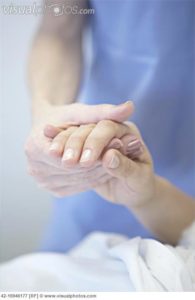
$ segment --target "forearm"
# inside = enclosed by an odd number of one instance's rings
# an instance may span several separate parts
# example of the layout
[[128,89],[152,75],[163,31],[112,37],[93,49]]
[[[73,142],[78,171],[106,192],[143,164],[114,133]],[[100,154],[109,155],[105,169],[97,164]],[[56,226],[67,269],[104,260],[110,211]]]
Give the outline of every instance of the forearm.
[[40,33],[35,40],[31,54],[29,68],[30,86],[35,108],[38,103],[35,101],[46,101],[50,104],[58,105],[66,103],[70,103],[75,100],[78,90],[80,81],[81,67],[82,63],[81,58],[81,42],[72,38],[68,41],[63,41],[59,36]]
[[166,180],[156,175],[155,180],[155,194],[154,199],[142,206],[134,208],[134,212],[144,225],[148,228],[161,240],[168,243],[172,244],[176,244],[180,237],[182,233],[195,219],[195,203],[192,197],[185,194],[170,183]]
[[[49,106],[53,106],[67,104],[74,102],[76,100],[79,88],[82,68],[82,29],[84,21],[82,16],[73,16],[51,17],[46,14],[41,25],[38,33],[34,41],[29,61],[29,82],[32,98],[32,111],[34,119],[39,118],[42,116]],[[83,2],[78,2],[84,5],[84,0]],[[69,1],[65,1],[66,4]]]

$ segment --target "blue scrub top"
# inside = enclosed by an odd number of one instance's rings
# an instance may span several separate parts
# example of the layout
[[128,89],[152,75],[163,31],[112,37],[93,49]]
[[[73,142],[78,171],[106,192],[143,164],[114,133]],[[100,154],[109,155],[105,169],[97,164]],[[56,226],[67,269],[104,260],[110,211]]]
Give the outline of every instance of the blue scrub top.
[[[195,40],[195,0],[122,0],[108,1],[92,0],[89,5],[95,9],[95,14],[88,18],[92,29],[93,51],[93,59],[90,74],[85,80],[82,102],[90,104],[105,103],[120,103],[129,99],[134,99],[136,110],[132,119],[140,129],[145,141],[149,148],[153,157],[156,173],[168,179],[188,194],[195,195],[195,174],[194,121],[195,117],[194,102],[194,61],[195,51],[194,46]],[[60,199],[55,199],[51,221],[44,240],[42,249],[63,252],[68,250],[82,239],[87,233],[98,230],[125,234],[131,237],[138,235],[145,237],[152,236],[126,208],[107,202],[92,191]]]

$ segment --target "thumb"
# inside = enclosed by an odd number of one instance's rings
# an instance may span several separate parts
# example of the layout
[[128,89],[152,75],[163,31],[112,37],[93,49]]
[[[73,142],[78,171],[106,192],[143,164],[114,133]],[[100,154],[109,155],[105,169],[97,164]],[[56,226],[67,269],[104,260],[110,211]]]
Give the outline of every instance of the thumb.
[[119,105],[102,104],[98,105],[89,105],[77,103],[70,105],[69,109],[68,114],[69,121],[74,122],[79,124],[96,123],[102,120],[106,119],[118,122],[123,122],[128,120],[128,118],[132,115],[134,108],[133,103],[132,101],[128,101],[124,103]]
[[111,149],[104,154],[104,155],[102,159],[103,165],[104,167],[110,175],[119,179],[127,181],[131,178],[131,180],[136,177],[137,171],[137,163],[125,156],[117,150]]
[[45,136],[49,138],[53,138],[52,139],[56,137],[56,135],[57,135],[62,131],[72,126],[75,126],[76,124],[72,122],[66,122],[62,127],[58,126],[56,126],[49,124],[45,125],[44,129],[43,130]]

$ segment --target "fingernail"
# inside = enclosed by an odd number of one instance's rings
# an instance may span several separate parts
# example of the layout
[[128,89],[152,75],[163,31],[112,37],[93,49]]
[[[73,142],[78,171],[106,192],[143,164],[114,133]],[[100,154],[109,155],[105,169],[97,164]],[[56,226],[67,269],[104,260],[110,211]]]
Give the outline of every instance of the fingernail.
[[141,145],[141,142],[137,139],[135,140],[133,140],[128,143],[127,148],[129,150],[131,150],[137,148],[139,149]]
[[114,169],[118,167],[120,162],[118,157],[115,155],[114,154],[108,166],[110,168]]
[[111,144],[110,143],[110,148],[120,149],[121,148],[121,144],[119,142],[115,142]]
[[57,143],[53,143],[50,147],[49,149],[51,152],[59,150],[59,144]]
[[142,148],[135,149],[132,151],[127,152],[127,155],[131,158],[137,157],[141,155],[143,152],[143,148],[141,147]]
[[140,145],[135,146],[131,148],[127,148],[126,153],[126,155],[130,156],[132,158],[140,156],[140,154],[144,153],[143,152],[143,148],[141,142]]
[[64,154],[63,157],[62,161],[63,160],[64,161],[69,160],[74,158],[74,153],[73,149],[67,149]]
[[123,144],[119,139],[115,138],[116,139],[113,139],[109,145],[109,149],[110,148],[120,149],[123,145]]
[[92,152],[92,150],[88,149],[86,149],[83,153],[81,157],[80,162],[84,162],[90,160]]

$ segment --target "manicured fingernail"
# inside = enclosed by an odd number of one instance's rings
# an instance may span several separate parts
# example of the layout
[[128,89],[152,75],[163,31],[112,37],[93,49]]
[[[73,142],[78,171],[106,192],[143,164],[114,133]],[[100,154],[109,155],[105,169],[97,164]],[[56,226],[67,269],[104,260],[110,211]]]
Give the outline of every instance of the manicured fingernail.
[[120,162],[118,157],[115,155],[114,154],[110,162],[109,163],[108,167],[114,169],[118,167]]
[[50,147],[49,149],[51,152],[56,151],[58,151],[60,147],[58,143],[53,143]]
[[143,153],[143,150],[142,145],[140,148],[134,149],[131,151],[127,151],[127,155],[132,158],[136,156],[137,157]]
[[110,145],[110,148],[120,149],[121,148],[121,144],[117,142],[114,142],[114,143]]
[[69,160],[74,158],[74,153],[73,149],[70,149],[70,148],[66,150],[63,156],[63,160],[62,158],[63,161]]
[[139,148],[129,149],[126,150],[126,155],[130,156],[128,157],[132,157],[135,156],[133,155],[138,156],[143,153],[143,148],[141,145]]
[[109,144],[109,148],[111,148],[120,149],[123,145],[123,143],[118,139],[113,139],[111,143]]
[[92,152],[92,150],[88,149],[86,149],[83,153],[81,157],[80,162],[84,162],[90,160]]
[[128,150],[138,148],[141,146],[141,142],[137,139],[135,140],[133,140],[128,143],[127,148]]

